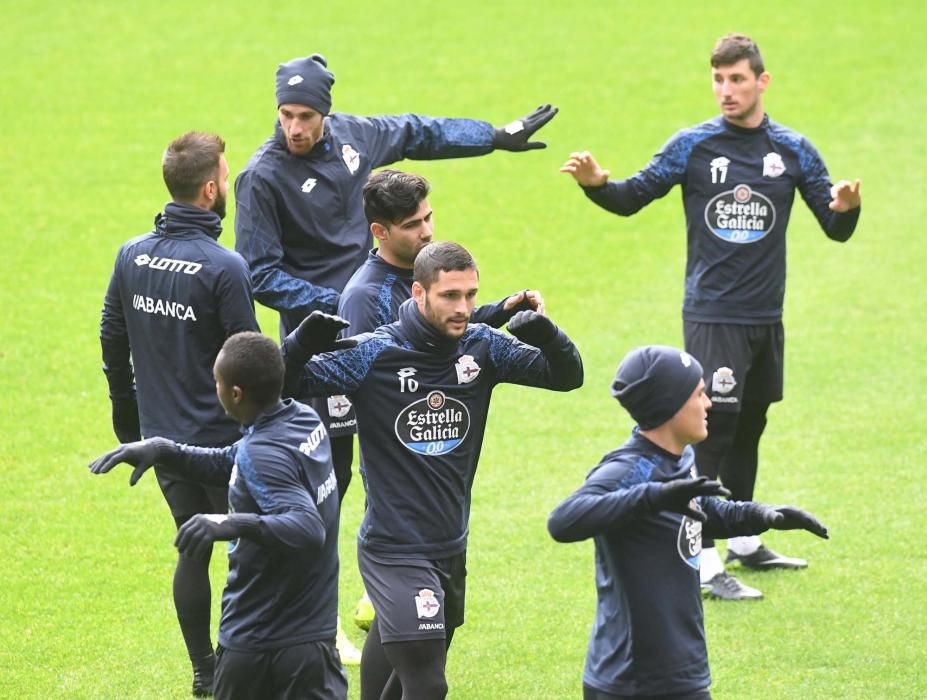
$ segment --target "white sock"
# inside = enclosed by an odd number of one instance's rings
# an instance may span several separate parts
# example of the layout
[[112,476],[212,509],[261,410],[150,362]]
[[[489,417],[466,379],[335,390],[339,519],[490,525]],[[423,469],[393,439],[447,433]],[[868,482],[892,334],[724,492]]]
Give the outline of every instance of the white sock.
[[716,575],[724,571],[724,568],[717,550],[714,546],[710,548],[705,548],[701,551],[700,558],[700,579],[701,583],[707,583]]
[[733,537],[728,540],[728,548],[736,554],[740,556],[745,556],[753,553],[762,545],[759,536],[753,536]]

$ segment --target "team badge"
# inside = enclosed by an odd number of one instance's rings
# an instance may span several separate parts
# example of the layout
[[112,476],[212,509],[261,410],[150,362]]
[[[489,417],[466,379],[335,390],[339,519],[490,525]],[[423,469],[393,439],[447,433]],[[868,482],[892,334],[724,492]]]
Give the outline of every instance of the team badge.
[[481,369],[471,355],[463,355],[458,360],[455,367],[459,384],[464,384],[469,383],[476,379],[479,374]]
[[763,159],[763,176],[773,178],[778,177],[784,173],[786,169],[785,165],[780,155],[774,152],[769,152]]
[[[702,523],[688,516],[684,516],[681,521],[677,539],[677,551],[684,562],[692,568],[698,570],[700,562],[700,554],[702,550]],[[701,510],[694,498],[689,505],[696,510]]]
[[727,367],[720,367],[713,373],[712,384],[712,393],[727,394],[731,392],[737,384],[733,374],[733,370]]
[[415,597],[416,608],[419,619],[426,618],[433,618],[440,611],[440,605],[433,591],[429,589],[422,589]]
[[347,144],[342,146],[342,157],[351,174],[353,174],[358,170],[360,163],[360,155],[351,145]]
[[714,184],[725,183],[730,162],[729,158],[722,156],[718,156],[710,161],[709,165],[712,182]]
[[302,76],[297,74],[291,77],[287,82],[288,86],[294,86],[299,84],[303,82],[304,80]]
[[346,416],[352,407],[351,401],[344,395],[334,395],[327,398],[327,404],[330,417],[335,418],[340,418]]

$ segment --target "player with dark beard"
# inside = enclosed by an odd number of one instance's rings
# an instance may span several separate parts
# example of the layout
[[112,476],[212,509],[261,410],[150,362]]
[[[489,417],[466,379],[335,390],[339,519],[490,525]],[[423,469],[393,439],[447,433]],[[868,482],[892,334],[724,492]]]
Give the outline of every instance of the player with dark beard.
[[[217,243],[225,213],[229,170],[224,153],[225,143],[215,134],[190,132],[170,143],[163,157],[163,178],[173,199],[155,219],[155,230],[131,240],[120,248],[104,302],[100,331],[104,370],[109,386],[114,432],[121,442],[133,442],[144,436],[161,436],[183,443],[217,446],[230,445],[240,437],[239,425],[225,414],[215,394],[211,368],[224,341],[236,332],[257,330],[248,268],[241,256]],[[199,697],[211,693],[215,657],[210,634],[211,594],[208,570],[209,557],[193,558],[180,553],[173,580],[174,605],[193,668],[193,693]],[[178,528],[196,513],[220,513],[226,511],[226,491],[176,479],[156,466],[158,482]]]

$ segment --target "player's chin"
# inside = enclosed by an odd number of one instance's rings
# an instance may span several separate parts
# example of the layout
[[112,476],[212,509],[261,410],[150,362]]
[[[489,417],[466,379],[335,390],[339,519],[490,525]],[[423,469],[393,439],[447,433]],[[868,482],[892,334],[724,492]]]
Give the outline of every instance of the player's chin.
[[445,335],[450,338],[459,339],[463,335],[466,330],[468,323],[467,319],[461,320],[450,320],[445,323]]

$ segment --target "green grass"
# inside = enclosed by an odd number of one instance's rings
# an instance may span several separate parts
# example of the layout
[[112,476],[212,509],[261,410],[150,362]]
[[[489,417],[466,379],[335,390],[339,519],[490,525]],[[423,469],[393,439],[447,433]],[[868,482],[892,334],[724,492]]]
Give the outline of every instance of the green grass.
[[[171,138],[193,127],[223,134],[234,175],[274,123],[273,73],[279,61],[321,50],[337,76],[334,108],[361,114],[407,111],[482,117],[500,124],[550,100],[562,111],[543,132],[549,150],[469,160],[404,164],[431,179],[439,237],[461,241],[476,253],[483,273],[483,301],[529,285],[542,288],[552,316],[575,338],[585,357],[587,385],[566,396],[505,386],[496,392],[475,490],[471,527],[467,623],[456,638],[447,669],[453,698],[576,698],[594,600],[591,544],[558,546],[545,533],[546,514],[631,427],[606,390],[614,367],[628,348],[645,342],[680,343],[684,232],[678,192],[628,220],[594,208],[557,168],[572,149],[590,148],[617,177],[641,167],[674,130],[714,115],[706,57],[718,34],[739,29],[757,38],[774,78],[765,103],[773,117],[805,133],[817,144],[835,177],[863,177],[865,209],[857,235],[845,246],[829,243],[799,201],[789,231],[786,400],[770,412],[757,496],[771,502],[797,502],[816,512],[832,529],[829,543],[791,532],[769,535],[771,545],[810,558],[808,571],[743,575],[768,596],[756,605],[705,605],[715,698],[921,698],[927,696],[923,528],[925,424],[924,244],[923,150],[927,105],[921,3],[730,2],[346,3],[294,4],[142,2],[23,2],[3,6],[0,87],[4,147],[0,170],[0,217],[4,246],[0,272],[4,321],[0,329],[0,544],[4,568],[0,596],[0,697],[185,698],[190,676],[170,600],[172,526],[153,478],[127,489],[128,472],[92,479],[83,465],[113,444],[97,337],[100,306],[117,246],[146,229],[167,198],[160,177],[160,153]],[[363,503],[358,481],[345,503],[341,615],[347,618],[360,591],[352,543]],[[275,336],[275,315],[261,311],[262,328]],[[221,588],[225,563],[216,555],[213,582]],[[233,244],[232,210],[221,242]],[[358,696],[357,672],[351,671],[351,698]]]

